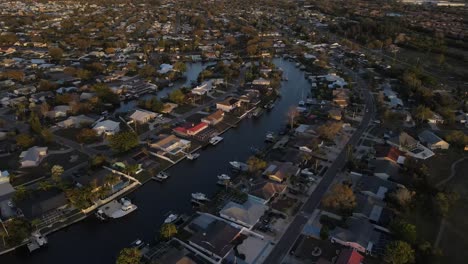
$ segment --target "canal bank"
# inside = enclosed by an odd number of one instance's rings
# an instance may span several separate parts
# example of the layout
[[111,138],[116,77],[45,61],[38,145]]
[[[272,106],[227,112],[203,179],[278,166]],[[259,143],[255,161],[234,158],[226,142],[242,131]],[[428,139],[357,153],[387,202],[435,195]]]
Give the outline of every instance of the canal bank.
[[114,263],[116,256],[121,249],[128,246],[133,241],[138,238],[151,242],[169,210],[180,213],[192,213],[190,198],[192,192],[202,192],[210,195],[217,191],[216,175],[230,171],[228,161],[237,160],[246,160],[251,154],[251,147],[263,148],[265,134],[269,131],[278,131],[287,122],[287,113],[290,107],[297,104],[302,95],[302,88],[307,89],[311,86],[306,80],[303,73],[290,62],[276,59],[275,64],[287,72],[290,81],[282,83],[281,91],[282,97],[276,102],[277,106],[257,119],[246,119],[240,122],[237,127],[230,129],[223,135],[224,140],[216,146],[210,146],[203,150],[200,157],[196,161],[184,160],[167,171],[173,176],[164,183],[149,182],[129,195],[130,199],[140,207],[137,211],[119,220],[106,222],[101,222],[94,217],[90,217],[78,223],[50,235],[48,247],[28,255],[21,251],[16,251],[0,257],[0,262],[9,264],[30,263]]

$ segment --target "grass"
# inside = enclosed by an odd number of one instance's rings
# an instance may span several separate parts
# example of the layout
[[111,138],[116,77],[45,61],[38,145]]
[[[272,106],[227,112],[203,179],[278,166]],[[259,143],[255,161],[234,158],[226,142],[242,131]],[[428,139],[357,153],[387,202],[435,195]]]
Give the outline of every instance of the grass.
[[447,224],[441,239],[439,247],[443,250],[444,256],[442,259],[442,263],[465,263],[468,256],[468,239],[465,234],[468,234],[468,223],[467,219],[468,213],[468,179],[466,176],[466,171],[468,171],[468,161],[466,160],[458,165],[456,168],[457,171],[454,178],[447,183],[447,189],[457,191],[460,195],[460,199],[452,209],[451,213],[447,218]]
[[188,112],[194,108],[194,106],[186,104],[187,105],[179,105],[178,107],[174,109],[174,113],[179,114],[183,114],[187,112]]
[[295,209],[298,202],[298,200],[293,198],[288,197],[284,197],[284,198],[277,199],[272,205],[272,208],[277,210],[289,214],[287,215],[292,215]]
[[450,176],[451,172],[451,167],[452,163],[461,158],[461,153],[457,150],[455,148],[451,148],[451,149],[443,151],[436,151],[436,155],[428,160],[424,161],[424,164],[428,167],[429,175],[429,179],[430,183],[435,184],[446,178]]

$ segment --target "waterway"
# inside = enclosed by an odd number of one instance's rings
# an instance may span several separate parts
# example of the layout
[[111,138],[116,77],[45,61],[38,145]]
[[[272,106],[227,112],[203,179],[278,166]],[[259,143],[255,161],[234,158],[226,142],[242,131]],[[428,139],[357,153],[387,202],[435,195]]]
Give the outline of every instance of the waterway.
[[245,119],[236,127],[223,134],[224,141],[215,146],[210,146],[200,152],[201,156],[195,161],[185,160],[170,169],[171,178],[163,184],[155,182],[149,182],[128,196],[138,205],[139,209],[133,213],[121,219],[107,222],[100,222],[92,216],[76,224],[50,235],[48,247],[38,250],[31,255],[15,252],[0,257],[0,263],[13,264],[29,264],[36,263],[59,264],[65,263],[70,264],[93,264],[114,263],[119,251],[138,238],[147,241],[152,241],[157,231],[163,222],[165,214],[170,211],[190,214],[193,210],[190,201],[192,192],[201,192],[211,195],[219,188],[216,184],[216,175],[223,173],[229,173],[229,161],[235,160],[244,161],[252,154],[250,148],[254,146],[260,148],[264,147],[264,139],[267,131],[278,131],[287,121],[287,113],[290,108],[298,103],[302,96],[302,89],[307,90],[310,85],[306,80],[304,74],[290,62],[282,59],[274,59],[275,64],[288,73],[289,81],[282,83],[281,93],[282,97],[276,102],[276,106],[269,112],[265,112],[260,118]]
[[[200,62],[193,63],[186,63],[187,69],[185,73],[184,72],[185,81],[176,81],[172,87],[166,87],[161,90],[157,92],[151,93],[146,94],[141,97],[141,99],[148,99],[154,96],[158,98],[162,98],[166,97],[173,91],[182,87],[190,87],[192,82],[197,80],[199,73],[203,71],[207,67],[216,63],[212,62],[204,63]],[[131,101],[121,102],[119,107],[115,111],[115,113],[124,113],[129,112],[135,109],[138,103],[138,100],[129,100]]]

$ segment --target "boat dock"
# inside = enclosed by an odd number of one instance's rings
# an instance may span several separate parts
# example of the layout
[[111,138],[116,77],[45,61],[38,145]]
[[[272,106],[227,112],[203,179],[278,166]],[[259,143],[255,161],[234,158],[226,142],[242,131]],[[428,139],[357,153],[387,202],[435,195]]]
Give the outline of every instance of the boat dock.
[[99,208],[99,210],[103,210],[102,211],[107,217],[111,218],[112,214],[121,209],[122,205],[121,203],[116,200],[112,200],[112,201],[105,205]]

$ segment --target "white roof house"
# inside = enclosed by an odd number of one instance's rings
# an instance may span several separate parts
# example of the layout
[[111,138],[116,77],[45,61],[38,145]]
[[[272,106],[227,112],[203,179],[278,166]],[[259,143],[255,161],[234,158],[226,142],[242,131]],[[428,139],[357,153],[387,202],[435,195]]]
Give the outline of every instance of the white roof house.
[[258,222],[261,216],[266,212],[267,206],[259,202],[252,200],[247,200],[244,204],[240,204],[233,202],[228,202],[220,212],[220,216],[226,219],[246,227],[251,228]]
[[213,88],[213,84],[211,80],[209,81],[207,81],[196,87],[191,90],[192,95],[193,94],[200,95],[204,95],[211,91]]
[[44,158],[47,156],[47,152],[48,148],[46,147],[39,147],[35,146],[30,148],[26,151],[23,151],[20,155],[20,159],[21,167],[31,167],[38,166],[42,160]]
[[135,122],[142,123],[146,123],[151,120],[157,117],[157,114],[153,112],[144,110],[136,110],[129,118]]
[[105,121],[98,122],[93,128],[97,133],[99,135],[105,134],[106,135],[113,135],[119,132],[120,130],[120,124],[121,123],[110,120],[103,120]]
[[57,126],[64,128],[73,127],[78,128],[85,124],[92,124],[95,120],[94,118],[88,117],[84,115],[81,115],[77,116],[72,116],[65,120],[57,123]]

